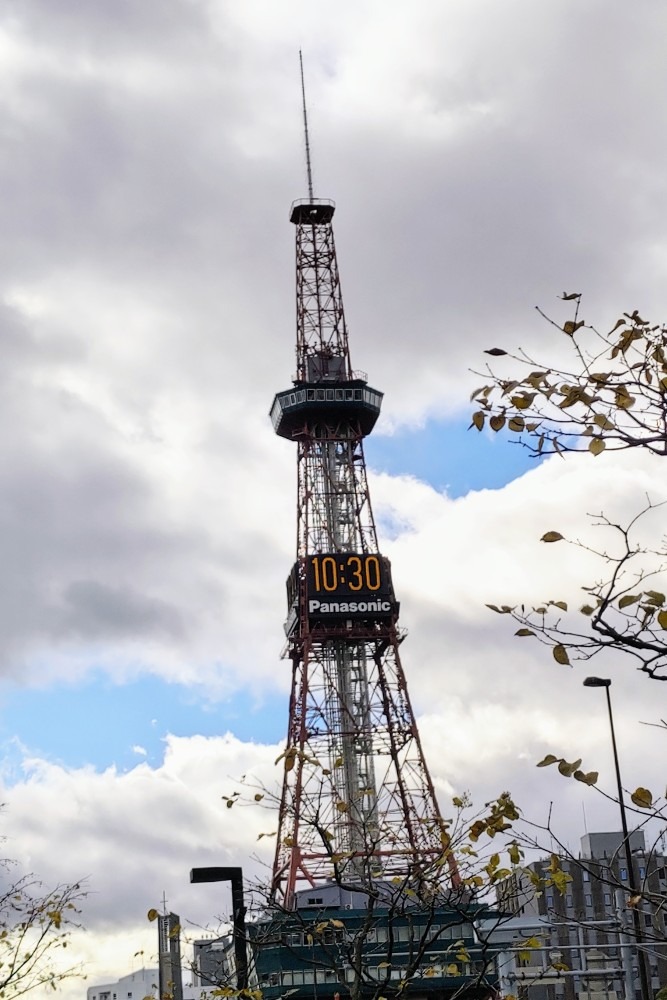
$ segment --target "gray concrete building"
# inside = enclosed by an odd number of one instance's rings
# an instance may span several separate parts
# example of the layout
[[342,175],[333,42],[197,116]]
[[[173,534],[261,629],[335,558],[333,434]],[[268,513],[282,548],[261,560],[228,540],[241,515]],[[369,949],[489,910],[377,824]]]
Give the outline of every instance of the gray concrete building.
[[[570,876],[563,890],[547,885],[538,890],[531,880],[530,872],[548,880],[551,857],[527,864],[525,873],[507,880],[499,890],[498,898],[510,913],[522,918],[528,938],[531,917],[535,919],[540,948],[517,960],[512,974],[517,986],[516,994],[539,1000],[641,1000],[638,951],[632,910],[628,906],[630,880],[621,833],[588,833],[581,838],[579,858],[561,859],[560,866]],[[629,836],[636,883],[642,894],[638,912],[641,935],[640,952],[644,958],[652,994],[667,983],[667,863],[663,847],[647,849],[643,831],[635,831]]]

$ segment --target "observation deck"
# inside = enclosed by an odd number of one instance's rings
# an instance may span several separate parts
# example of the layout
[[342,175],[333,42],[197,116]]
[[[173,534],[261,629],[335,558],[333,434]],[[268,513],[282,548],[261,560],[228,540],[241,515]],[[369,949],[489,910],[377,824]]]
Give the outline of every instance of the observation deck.
[[290,212],[290,220],[293,224],[297,225],[312,224],[310,225],[330,224],[335,210],[335,204],[332,200],[326,199],[302,199],[293,201]]
[[270,412],[275,433],[292,441],[306,425],[358,425],[363,436],[370,433],[379,417],[383,394],[377,390],[369,387],[364,379],[354,378],[344,381],[296,382],[293,388],[279,393],[275,396]]

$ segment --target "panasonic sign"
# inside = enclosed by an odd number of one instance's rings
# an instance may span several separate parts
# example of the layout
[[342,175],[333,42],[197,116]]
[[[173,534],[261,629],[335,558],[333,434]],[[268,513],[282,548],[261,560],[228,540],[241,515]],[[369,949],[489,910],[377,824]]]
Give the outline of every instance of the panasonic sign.
[[347,614],[389,614],[392,610],[392,601],[385,599],[379,598],[374,600],[362,601],[333,601],[323,602],[316,599],[309,599],[308,604],[309,615],[314,617]]

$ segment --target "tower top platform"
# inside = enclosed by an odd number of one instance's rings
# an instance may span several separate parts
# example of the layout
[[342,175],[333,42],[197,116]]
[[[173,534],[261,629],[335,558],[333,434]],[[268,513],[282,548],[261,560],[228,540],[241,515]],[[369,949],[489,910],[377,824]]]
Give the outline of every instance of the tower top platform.
[[309,224],[327,224],[331,222],[335,209],[335,204],[332,200],[326,199],[301,199],[293,202],[290,211],[290,220],[294,225]]

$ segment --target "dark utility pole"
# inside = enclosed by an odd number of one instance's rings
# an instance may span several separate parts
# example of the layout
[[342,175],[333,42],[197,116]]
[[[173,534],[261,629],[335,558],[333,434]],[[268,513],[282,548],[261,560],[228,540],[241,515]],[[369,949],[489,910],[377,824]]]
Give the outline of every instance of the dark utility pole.
[[[627,823],[624,799],[616,741],[610,693],[611,680],[607,678],[589,677],[584,680],[583,685],[587,687],[601,687],[605,689],[610,727],[614,762],[617,782],[618,797],[628,878],[628,887],[631,896],[638,896],[639,892]],[[646,966],[646,955],[643,945],[643,930],[641,920],[641,912],[636,904],[631,907],[636,945],[642,1000],[652,1000],[650,981]]]

